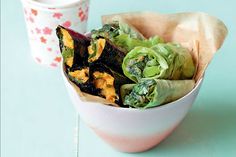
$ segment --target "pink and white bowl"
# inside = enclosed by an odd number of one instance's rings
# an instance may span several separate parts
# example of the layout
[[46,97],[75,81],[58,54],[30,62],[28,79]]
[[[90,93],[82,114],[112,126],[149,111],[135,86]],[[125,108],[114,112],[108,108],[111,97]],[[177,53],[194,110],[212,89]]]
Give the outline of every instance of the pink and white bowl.
[[62,67],[61,69],[63,78],[70,97],[78,112],[81,118],[97,135],[114,148],[120,151],[125,152],[140,152],[148,150],[152,148],[158,144],[172,133],[173,131],[180,123],[186,115],[189,110],[194,102],[197,96],[202,83],[203,78],[197,83],[193,90],[183,97],[173,102],[157,107],[143,110],[139,109],[127,108],[121,108],[109,106],[94,102],[85,102],[80,99],[80,97],[75,89],[68,80],[65,75]]

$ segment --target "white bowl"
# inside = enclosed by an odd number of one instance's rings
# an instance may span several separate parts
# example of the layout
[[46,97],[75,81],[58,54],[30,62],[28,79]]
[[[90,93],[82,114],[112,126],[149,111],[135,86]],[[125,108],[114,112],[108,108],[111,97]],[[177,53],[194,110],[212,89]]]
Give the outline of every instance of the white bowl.
[[106,142],[116,149],[120,151],[127,152],[140,152],[145,151],[152,148],[158,144],[170,134],[180,123],[186,115],[193,103],[197,96],[202,83],[202,79],[198,82],[193,90],[183,97],[173,102],[157,107],[147,109],[143,110],[130,108],[121,108],[109,106],[94,102],[87,102],[81,101],[79,96],[74,88],[68,81],[63,71],[63,66],[62,69],[62,74],[66,86],[70,96],[82,120],[100,137]]

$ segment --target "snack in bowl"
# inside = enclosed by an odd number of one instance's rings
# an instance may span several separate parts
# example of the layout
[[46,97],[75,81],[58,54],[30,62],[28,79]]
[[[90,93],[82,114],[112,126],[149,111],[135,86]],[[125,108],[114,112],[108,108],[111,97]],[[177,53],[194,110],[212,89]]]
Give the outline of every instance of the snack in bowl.
[[[166,97],[173,98],[162,102],[163,103],[152,102],[152,105],[138,105],[129,104],[127,100],[121,99],[120,91],[121,86],[126,87],[127,84],[130,87],[128,83],[140,83],[147,79],[156,82],[152,79],[181,80],[182,81],[176,81],[183,86],[188,82],[195,82],[184,80],[185,79],[192,79],[196,69],[191,55],[189,51],[178,44],[170,43],[165,43],[164,40],[157,36],[152,37],[148,39],[144,38],[142,34],[131,27],[123,21],[114,21],[113,23],[104,25],[101,29],[93,30],[91,32],[91,36],[87,37],[81,34],[72,31],[61,26],[57,27],[57,32],[60,43],[61,51],[67,71],[68,78],[80,88],[82,92],[102,97],[115,106],[139,108],[139,106],[145,106],[145,108],[154,107],[164,103],[173,101],[185,95],[194,87],[192,83],[191,88],[179,88],[175,81],[168,81],[170,85],[164,86],[167,91],[175,89],[181,90],[174,93],[170,92],[165,93]],[[130,95],[131,90],[124,88],[122,90],[126,90],[124,97]],[[152,84],[152,89],[157,88],[163,89],[156,84]],[[148,97],[147,93],[143,93],[142,97]],[[156,95],[155,99],[159,99]],[[150,99],[144,99],[147,101]]]
[[[163,15],[149,12],[142,12],[140,13],[128,13],[113,15],[103,16],[103,26],[99,29],[92,30],[88,36],[77,33],[59,26],[57,32],[64,61],[62,65],[63,77],[69,93],[81,117],[99,136],[118,150],[128,152],[138,152],[147,150],[155,146],[170,134],[178,125],[184,117],[194,101],[197,95],[201,85],[203,75],[215,52],[222,44],[227,33],[227,30],[223,23],[217,19],[203,13],[184,13]],[[209,32],[206,36],[203,32]],[[69,46],[70,51],[67,50]]]
[[145,108],[156,107],[156,106],[170,102],[179,98],[186,94],[193,89],[195,83],[194,80],[175,80],[169,81],[171,80],[153,79],[147,79],[135,84],[126,84],[121,87],[121,96],[123,100],[124,105],[130,106],[136,108]]
[[155,78],[158,79],[178,80],[187,79],[192,79],[194,75],[196,69],[189,51],[181,46],[177,44],[169,43],[160,43],[155,45],[150,48],[138,46],[133,49],[128,53],[124,59],[122,67],[125,75],[135,82],[140,81],[138,80]]

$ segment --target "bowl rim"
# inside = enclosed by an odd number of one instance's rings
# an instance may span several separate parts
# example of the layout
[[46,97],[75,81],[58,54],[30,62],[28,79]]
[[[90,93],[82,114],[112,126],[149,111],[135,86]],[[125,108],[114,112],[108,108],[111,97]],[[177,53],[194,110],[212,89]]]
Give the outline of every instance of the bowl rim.
[[[174,101],[158,106],[150,108],[143,109],[139,108],[131,108],[117,107],[103,104],[91,101],[91,103],[95,103],[92,105],[98,105],[100,107],[105,108],[111,110],[115,109],[115,110],[119,111],[134,112],[145,112],[159,110],[163,110],[168,108],[181,101],[193,93],[198,87],[199,89],[204,79],[204,74],[195,84],[194,88],[192,90],[182,97]],[[67,84],[71,86],[72,90],[73,88],[74,92],[76,92],[76,88],[75,90],[74,88],[68,80],[68,79],[65,74],[64,68],[64,64],[62,60],[60,68],[62,76],[63,76],[64,82],[65,80]],[[81,102],[85,102],[85,103],[87,102],[83,101]],[[80,97],[79,95],[76,96]]]

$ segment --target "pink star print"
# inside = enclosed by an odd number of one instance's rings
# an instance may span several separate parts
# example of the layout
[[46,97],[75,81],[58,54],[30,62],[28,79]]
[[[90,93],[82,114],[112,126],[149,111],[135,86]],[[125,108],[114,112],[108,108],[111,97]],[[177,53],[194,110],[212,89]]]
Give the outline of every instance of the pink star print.
[[24,12],[27,16],[27,11],[24,7]]
[[61,57],[58,57],[54,58],[54,61],[60,62],[61,61]]
[[84,12],[81,7],[80,9],[79,7],[79,11],[78,15],[80,19],[82,22],[86,20],[87,20],[88,6],[85,10]]
[[40,37],[40,40],[42,43],[46,43],[47,40],[43,37]]
[[30,15],[29,20],[30,22],[34,23],[34,20]]
[[35,57],[36,61],[40,63],[41,63],[41,59],[37,57]]
[[62,15],[63,17],[63,14],[61,13],[54,13],[53,16],[55,18],[60,19]]
[[62,24],[62,25],[67,28],[71,26],[71,22],[69,21],[67,21]]
[[41,33],[41,30],[39,28],[35,28],[36,33],[39,34]]
[[51,63],[50,66],[53,67],[57,67],[57,64],[55,63]]
[[43,33],[46,35],[50,35],[52,31],[53,30],[47,27],[46,26],[43,30]]
[[47,48],[48,51],[52,51],[52,48]]

